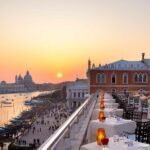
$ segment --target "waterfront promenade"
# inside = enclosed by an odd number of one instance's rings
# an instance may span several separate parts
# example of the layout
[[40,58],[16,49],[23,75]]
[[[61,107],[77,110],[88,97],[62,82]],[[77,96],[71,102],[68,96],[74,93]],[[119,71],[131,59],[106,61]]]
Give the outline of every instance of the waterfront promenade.
[[45,110],[41,112],[36,115],[36,118],[34,122],[30,128],[28,129],[16,140],[14,146],[24,147],[28,146],[27,147],[32,145],[33,146],[38,147],[49,137],[55,132],[55,130],[59,128],[64,121],[68,118],[69,114],[67,111],[66,104],[60,102],[52,105],[54,106],[50,109]]

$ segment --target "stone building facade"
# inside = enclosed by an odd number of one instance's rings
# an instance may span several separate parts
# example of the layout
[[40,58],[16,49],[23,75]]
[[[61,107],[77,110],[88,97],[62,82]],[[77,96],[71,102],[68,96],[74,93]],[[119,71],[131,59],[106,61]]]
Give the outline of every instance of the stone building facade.
[[88,93],[88,88],[87,79],[78,79],[75,81],[67,84],[66,89],[66,97],[68,105],[69,108],[73,108],[73,109],[78,107],[82,104],[80,103],[83,103],[86,98],[86,96]]
[[96,92],[98,90],[103,90],[107,92],[133,92],[142,91],[149,92],[150,90],[150,59],[145,59],[145,55],[146,54],[142,53],[142,59],[139,61],[133,61],[121,60],[108,64],[102,66],[100,65],[97,67],[95,67],[94,63],[91,67],[91,62],[89,59],[88,64],[88,69],[87,73],[88,79],[89,88],[89,92],[92,93]]
[[3,93],[11,93],[26,92],[31,92],[36,90],[36,86],[32,79],[32,77],[29,72],[30,71],[27,71],[24,77],[24,78],[20,75],[15,77],[15,83],[7,83],[4,81],[3,80],[0,84],[0,94]]

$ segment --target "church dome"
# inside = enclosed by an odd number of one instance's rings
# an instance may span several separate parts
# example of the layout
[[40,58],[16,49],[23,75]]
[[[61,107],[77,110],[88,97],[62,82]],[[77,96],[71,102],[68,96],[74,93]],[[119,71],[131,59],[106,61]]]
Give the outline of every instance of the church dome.
[[6,85],[7,84],[6,81],[1,81],[2,86],[3,85]]
[[21,75],[20,76],[19,74],[18,81],[23,81],[23,79]]
[[25,81],[29,82],[32,82],[32,77],[29,72],[28,70],[26,74],[24,77],[24,81],[27,82]]

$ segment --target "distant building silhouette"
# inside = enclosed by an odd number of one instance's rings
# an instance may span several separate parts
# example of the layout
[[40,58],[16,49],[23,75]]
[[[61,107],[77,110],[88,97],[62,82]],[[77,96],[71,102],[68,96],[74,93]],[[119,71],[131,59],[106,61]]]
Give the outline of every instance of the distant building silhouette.
[[72,109],[79,107],[84,101],[85,100],[88,93],[88,88],[87,79],[78,79],[77,77],[76,81],[68,83],[66,86],[66,95],[67,93],[66,97],[69,109],[70,108],[74,108]]
[[16,74],[15,79],[15,83],[6,83],[6,81],[2,81],[0,84],[0,93],[9,93],[24,92],[31,92],[36,90],[36,86],[32,79],[32,77],[29,72],[30,71],[27,71],[24,77],[24,79],[21,75],[21,74],[17,76]]
[[32,78],[32,77],[29,72],[30,71],[27,71],[24,77],[24,79],[21,75],[17,76],[17,74],[15,78],[15,83],[18,84],[29,84],[33,83]]

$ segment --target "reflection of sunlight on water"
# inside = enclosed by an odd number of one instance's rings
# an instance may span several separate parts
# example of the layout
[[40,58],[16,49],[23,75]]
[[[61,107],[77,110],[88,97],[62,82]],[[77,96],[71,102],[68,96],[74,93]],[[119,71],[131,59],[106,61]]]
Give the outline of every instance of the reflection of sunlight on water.
[[30,100],[32,96],[33,97],[38,95],[42,92],[34,92],[32,93],[15,94],[0,94],[0,102],[3,101],[12,100],[12,99],[15,100],[11,102],[13,103],[12,107],[2,107],[0,104],[0,126],[4,126],[4,124],[10,123],[9,122],[11,119],[16,117],[19,116],[20,113],[25,110],[29,110],[30,108],[30,106],[25,106],[24,103],[25,100]]

